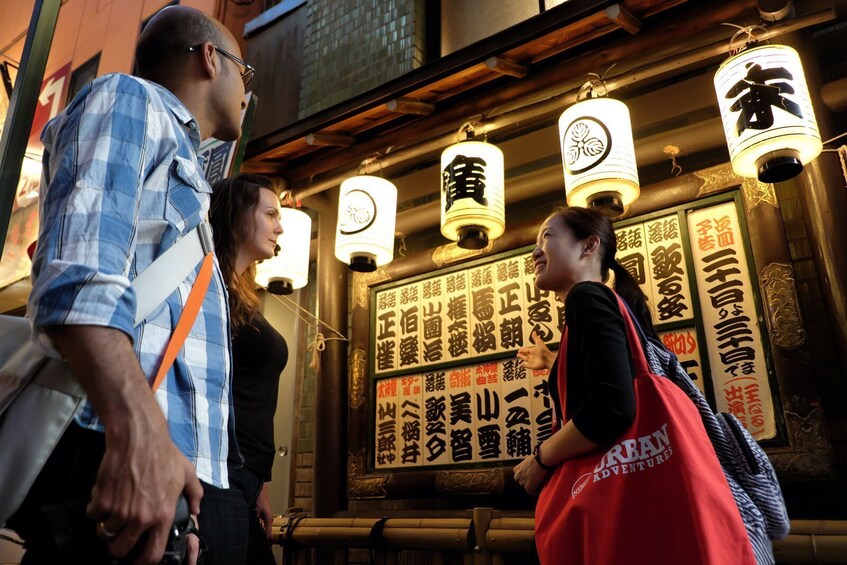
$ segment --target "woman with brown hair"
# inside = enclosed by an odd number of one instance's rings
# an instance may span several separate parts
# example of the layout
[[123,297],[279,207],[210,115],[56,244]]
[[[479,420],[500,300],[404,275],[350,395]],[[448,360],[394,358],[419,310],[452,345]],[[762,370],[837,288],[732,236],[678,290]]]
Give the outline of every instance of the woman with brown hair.
[[[741,517],[694,403],[670,380],[650,374],[636,324],[655,337],[644,295],[624,267],[615,260],[616,238],[609,219],[594,210],[573,207],[557,210],[542,223],[532,255],[535,266],[535,284],[539,289],[553,291],[565,302],[565,323],[558,355],[552,352],[533,335],[535,346],[522,348],[517,355],[528,369],[550,369],[550,392],[556,408],[555,432],[515,468],[515,480],[531,494],[540,494],[535,515],[537,549],[542,563],[643,564],[754,564],[751,546]],[[614,272],[615,292],[603,284]]]
[[[229,498],[225,503],[231,510],[227,516],[213,517],[238,532],[244,543],[238,547],[215,548],[214,540],[208,540],[209,550],[207,563],[236,564],[274,564],[274,558],[267,540],[271,532],[272,517],[268,489],[275,454],[274,422],[280,374],[287,363],[288,349],[285,340],[268,322],[259,310],[259,298],[254,280],[257,262],[271,258],[279,252],[277,240],[283,229],[280,223],[279,187],[270,179],[258,175],[242,174],[215,183],[211,200],[210,221],[214,231],[215,250],[229,294],[232,344],[234,427],[229,426],[229,491],[224,491]],[[210,521],[201,504],[200,527],[202,532],[204,518]]]

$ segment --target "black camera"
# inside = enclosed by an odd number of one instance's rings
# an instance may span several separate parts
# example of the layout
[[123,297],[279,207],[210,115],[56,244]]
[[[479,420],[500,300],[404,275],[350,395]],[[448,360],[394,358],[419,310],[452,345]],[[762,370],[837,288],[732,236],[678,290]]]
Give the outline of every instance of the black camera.
[[[47,525],[45,533],[49,538],[44,541],[54,548],[57,559],[69,558],[85,547],[90,547],[88,543],[100,543],[92,540],[89,533],[90,523],[85,514],[88,501],[78,500],[72,502],[41,508]],[[192,533],[200,537],[197,529],[191,517],[187,501],[181,494],[177,505],[173,523],[171,527],[165,552],[160,563],[164,565],[179,565],[184,562],[187,551],[187,536]],[[135,556],[135,550],[123,559],[112,559],[112,565],[120,565],[133,562]],[[201,538],[201,546],[198,564],[202,563],[205,548]]]
[[185,558],[187,550],[187,536],[191,533],[199,534],[190,515],[188,503],[182,494],[178,500],[173,524],[170,531],[165,553],[161,562],[162,565],[178,565],[182,564]]

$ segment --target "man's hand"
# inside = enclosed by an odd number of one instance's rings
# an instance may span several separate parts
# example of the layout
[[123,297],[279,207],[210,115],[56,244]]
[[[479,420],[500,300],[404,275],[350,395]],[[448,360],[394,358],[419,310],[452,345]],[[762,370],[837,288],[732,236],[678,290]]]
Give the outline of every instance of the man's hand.
[[110,553],[117,557],[126,556],[140,540],[143,545],[137,548],[137,563],[157,563],[161,561],[175,514],[177,499],[184,492],[191,514],[197,514],[202,496],[202,487],[191,464],[170,439],[167,423],[142,373],[128,336],[116,329],[90,326],[51,327],[49,334],[82,384],[106,427],[105,451],[87,510],[88,516],[97,523],[98,535],[107,543]]
[[269,483],[265,482],[258,496],[256,504],[256,512],[260,522],[264,528],[267,539],[271,539],[272,531],[273,514],[272,514],[269,496]]
[[[139,563],[159,563],[165,549],[175,513],[177,499],[183,491],[193,514],[198,512],[202,489],[192,465],[170,440],[164,419],[156,405],[151,419],[143,410],[127,415],[127,419],[106,427],[106,449],[87,510],[89,517],[102,524],[100,532],[111,553],[118,557],[125,556],[132,550],[143,534],[148,533],[139,555]],[[104,532],[116,533],[109,539]]]

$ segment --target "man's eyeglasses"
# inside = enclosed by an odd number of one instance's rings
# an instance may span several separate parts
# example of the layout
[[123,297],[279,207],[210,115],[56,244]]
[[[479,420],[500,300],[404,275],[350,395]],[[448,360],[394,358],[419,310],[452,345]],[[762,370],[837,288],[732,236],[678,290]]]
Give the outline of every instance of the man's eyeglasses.
[[[250,65],[243,60],[213,44],[213,47],[222,55],[227,58],[244,67],[244,70],[239,72],[245,86],[249,85],[255,74],[255,68]],[[187,48],[189,52],[196,52],[200,50],[202,46],[202,44]]]

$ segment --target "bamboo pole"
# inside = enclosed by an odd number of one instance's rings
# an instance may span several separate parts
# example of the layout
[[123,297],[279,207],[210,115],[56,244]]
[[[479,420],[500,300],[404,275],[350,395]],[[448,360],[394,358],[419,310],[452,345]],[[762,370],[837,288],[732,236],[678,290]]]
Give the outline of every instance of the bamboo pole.
[[382,540],[386,547],[397,550],[413,550],[468,551],[470,547],[470,529],[426,528],[384,528],[382,534]]
[[847,536],[843,535],[791,534],[784,539],[773,543],[774,555],[777,563],[806,564],[823,564],[844,565],[847,554]]
[[[297,563],[306,563],[310,558],[312,548],[327,548],[339,553],[347,548],[369,547],[375,551],[375,563],[388,565],[396,562],[400,551],[417,550],[432,553],[432,563],[445,563],[445,552],[462,554],[462,562],[468,565],[475,563],[503,563],[503,555],[521,554],[531,556],[534,552],[534,519],[526,517],[494,517],[503,511],[487,509],[475,509],[474,516],[480,520],[445,518],[396,518],[384,520],[381,536],[374,537],[374,529],[381,520],[372,518],[301,518],[294,516],[277,517],[274,521],[275,541],[283,546],[285,555],[295,557]],[[791,522],[791,533],[785,540],[772,542],[777,563],[822,564],[844,563],[847,552],[847,521],[821,520],[796,520]],[[476,528],[476,546],[472,545],[471,528]],[[287,531],[289,524],[293,524],[291,531]]]
[[420,528],[435,529],[439,528],[454,529],[469,528],[472,523],[472,519],[434,518],[411,519],[405,518],[393,518],[385,522],[384,529],[402,528],[406,529],[413,528]]
[[790,534],[836,535],[847,535],[847,521],[829,520],[791,520]]

